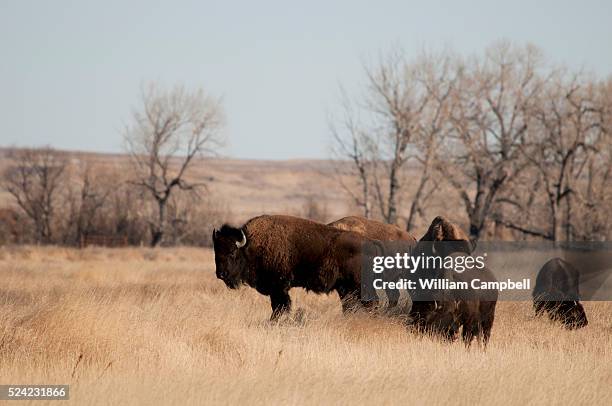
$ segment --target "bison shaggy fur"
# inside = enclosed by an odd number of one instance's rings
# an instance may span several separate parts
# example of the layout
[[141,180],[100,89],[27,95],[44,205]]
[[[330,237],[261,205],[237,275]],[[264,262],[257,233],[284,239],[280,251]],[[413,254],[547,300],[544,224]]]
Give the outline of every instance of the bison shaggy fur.
[[357,216],[348,216],[328,224],[329,226],[348,231],[352,231],[367,237],[368,238],[383,241],[397,241],[401,240],[408,241],[416,241],[416,238],[411,234],[395,225],[383,223],[381,222]]
[[366,238],[356,233],[345,231],[309,220],[290,216],[272,215],[263,215],[247,221],[242,227],[236,228],[225,224],[218,230],[213,231],[213,241],[215,256],[216,274],[229,288],[234,289],[244,284],[254,288],[261,294],[270,296],[273,320],[291,308],[289,290],[294,287],[301,287],[316,293],[328,293],[335,290],[341,298],[344,310],[353,307],[360,292],[362,255],[364,250]]

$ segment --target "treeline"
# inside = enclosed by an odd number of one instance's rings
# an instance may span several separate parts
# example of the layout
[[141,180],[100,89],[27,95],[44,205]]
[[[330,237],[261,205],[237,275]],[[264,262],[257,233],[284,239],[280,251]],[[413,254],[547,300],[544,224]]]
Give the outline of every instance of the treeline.
[[411,230],[420,219],[426,219],[438,213],[427,213],[432,201],[442,199],[458,199],[457,209],[467,220],[471,237],[477,239],[492,229],[511,231],[513,239],[538,238],[555,241],[566,240],[608,240],[612,233],[612,218],[608,215],[612,208],[612,78],[603,79],[561,66],[553,66],[545,61],[540,50],[533,46],[518,47],[501,41],[488,48],[484,54],[467,58],[448,52],[428,54],[409,60],[400,52],[392,52],[383,56],[374,64],[365,68],[366,83],[361,94],[342,93],[342,115],[331,121],[337,157],[352,161],[352,169],[341,174],[355,181],[342,184],[364,216],[380,218],[390,223],[402,223]]
[[[145,191],[133,185],[133,167],[121,159],[105,163],[101,158],[60,151],[49,148],[34,149],[9,149],[4,151],[5,169],[2,180],[2,186],[9,195],[11,204],[0,208],[0,244],[55,244],[75,246],[92,245],[120,246],[125,245],[150,245],[152,234],[156,228],[158,206]],[[216,202],[203,195],[177,193],[168,200],[165,212],[166,218],[164,244],[171,245],[180,244],[206,246],[211,244],[212,224],[220,218],[227,218],[230,214],[221,202]]]
[[[156,229],[158,205],[145,191],[133,184],[133,167],[122,158],[106,162],[99,157],[84,154],[59,151],[49,148],[35,149],[7,149],[2,152],[6,167],[2,179],[2,185],[9,198],[5,207],[0,208],[0,244],[55,244],[75,246],[90,245],[150,245],[152,232]],[[166,217],[164,244],[171,245],[177,244],[207,246],[211,243],[212,226],[218,219],[230,216],[228,209],[220,202],[213,201],[204,193],[199,195],[178,193],[168,199],[165,213]]]

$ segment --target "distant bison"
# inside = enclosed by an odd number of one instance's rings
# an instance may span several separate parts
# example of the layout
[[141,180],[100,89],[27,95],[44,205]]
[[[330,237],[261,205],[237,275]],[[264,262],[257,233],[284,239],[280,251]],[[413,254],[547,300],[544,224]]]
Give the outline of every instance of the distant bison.
[[[482,338],[484,345],[488,343],[493,325],[498,294],[497,290],[476,290],[471,288],[466,291],[449,290],[439,293],[434,300],[413,301],[413,305],[410,314],[417,328],[422,331],[437,333],[450,340],[454,339],[461,327],[464,344],[469,346],[473,338]],[[415,249],[415,254],[424,254],[430,256],[450,257],[469,256],[473,250],[473,245],[461,229],[443,217],[439,216],[434,219],[425,235],[420,240]],[[460,273],[453,269],[417,270],[417,277],[427,278],[446,279],[453,282],[467,282],[468,286],[476,278],[483,282],[495,282],[496,278],[488,268],[466,270]]]
[[536,315],[540,315],[547,312],[551,320],[558,320],[566,327],[570,329],[575,329],[585,327],[588,323],[587,317],[583,307],[579,300],[580,296],[579,291],[580,276],[578,270],[568,262],[560,258],[554,258],[547,262],[540,270],[537,276],[535,286],[532,293],[534,308]]
[[360,294],[362,249],[366,238],[356,233],[345,231],[309,220],[288,216],[264,215],[251,219],[238,229],[225,224],[218,230],[213,230],[213,240],[215,256],[216,274],[232,290],[244,283],[254,288],[261,294],[270,296],[272,309],[272,320],[276,319],[284,312],[290,310],[291,300],[288,292],[293,287],[301,287],[316,293],[328,293],[335,290],[339,294],[344,310],[354,306]]
[[[412,235],[398,226],[356,216],[348,216],[328,224],[330,226],[343,230],[355,232],[368,238],[383,241],[403,241],[416,242],[416,238]],[[400,292],[394,289],[386,292],[389,308],[395,307],[399,304]],[[389,279],[390,274],[386,272],[385,277],[385,281],[391,281],[390,279],[398,279],[391,277]]]

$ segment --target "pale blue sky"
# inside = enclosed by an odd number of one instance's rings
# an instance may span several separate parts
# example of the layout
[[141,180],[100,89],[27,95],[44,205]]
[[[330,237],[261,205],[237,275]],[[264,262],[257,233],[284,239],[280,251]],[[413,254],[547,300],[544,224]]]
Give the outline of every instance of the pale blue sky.
[[0,1],[0,146],[28,146],[49,144],[58,148],[100,151],[122,151],[121,127],[138,101],[140,85],[153,80],[169,86],[175,83],[202,87],[223,98],[228,123],[226,132],[229,142],[222,154],[242,158],[325,158],[329,156],[329,134],[326,115],[338,104],[338,83],[355,90],[363,80],[362,62],[397,43],[411,56],[422,49],[451,47],[462,54],[478,52],[502,37],[519,43],[532,42],[541,47],[550,60],[608,75],[612,70],[612,2],[606,1],[324,1],[165,2],[147,1]]

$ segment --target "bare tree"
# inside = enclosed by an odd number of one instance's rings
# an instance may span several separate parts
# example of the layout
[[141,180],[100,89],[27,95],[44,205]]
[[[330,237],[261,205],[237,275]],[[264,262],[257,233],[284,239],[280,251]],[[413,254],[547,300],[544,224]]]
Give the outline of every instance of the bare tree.
[[375,122],[371,132],[378,138],[372,144],[375,148],[376,155],[373,181],[375,197],[382,217],[387,223],[393,224],[397,222],[398,216],[398,198],[402,187],[401,176],[406,164],[410,158],[410,147],[418,128],[420,115],[426,107],[428,102],[428,95],[419,83],[417,79],[418,72],[415,66],[406,63],[404,57],[399,53],[391,53],[378,64],[377,68],[365,70],[368,78],[369,96],[366,103],[369,109],[373,114]]
[[587,138],[588,156],[584,175],[573,183],[574,187],[571,197],[574,198],[572,217],[567,220],[571,222],[571,230],[574,238],[578,240],[593,241],[608,241],[612,235],[612,218],[609,214],[612,210],[612,76],[601,82],[591,81],[589,88],[594,90],[594,109],[590,109],[586,116],[594,118],[596,125],[587,126],[590,134]]
[[100,232],[101,230],[96,230],[95,220],[106,204],[115,187],[116,179],[111,178],[105,169],[95,165],[89,162],[85,162],[82,166],[77,168],[77,173],[73,174],[76,185],[69,192],[68,201],[69,211],[68,209],[69,217],[67,221],[65,241],[77,244],[82,244],[89,234]]
[[113,191],[104,210],[106,214],[107,224],[105,228],[111,234],[126,237],[129,244],[140,245],[144,243],[149,227],[148,219],[143,210],[146,200],[146,195],[150,192],[141,188],[134,188],[132,184],[123,179],[122,175],[118,173],[117,178],[120,186]]
[[[366,94],[356,110],[345,95],[343,99],[344,115],[340,126],[331,126],[338,156],[347,159],[352,163],[354,176],[358,181],[360,192],[356,193],[344,185],[357,205],[363,208],[366,218],[372,214],[372,202],[381,218],[390,223],[397,223],[401,210],[401,198],[409,164],[413,166],[418,174],[416,189],[410,200],[410,209],[406,222],[409,229],[413,227],[417,213],[423,214],[422,203],[433,191],[429,186],[437,150],[442,138],[449,109],[449,97],[455,81],[451,57],[447,55],[422,55],[414,61],[408,62],[400,52],[392,52],[380,60],[374,68],[366,68],[367,84]],[[409,176],[410,181],[415,181],[415,176]]]
[[9,208],[0,208],[0,245],[11,243],[19,243],[23,242],[24,237],[27,233],[24,232],[24,226],[22,221],[20,221],[22,216],[15,209]]
[[411,199],[411,204],[406,223],[406,227],[409,231],[413,229],[417,214],[425,218],[423,205],[437,189],[439,185],[435,178],[435,168],[439,161],[439,150],[445,139],[445,134],[451,131],[449,120],[452,108],[451,96],[454,91],[459,75],[453,56],[447,53],[437,55],[426,55],[419,59],[416,64],[417,72],[416,79],[424,89],[427,99],[427,103],[419,118],[414,142],[415,146],[415,158],[420,169],[418,178],[415,177],[417,187]]
[[145,189],[154,200],[156,205],[156,215],[150,220],[151,238],[151,246],[162,244],[167,224],[167,203],[174,190],[187,191],[195,191],[206,184],[199,182],[191,182],[186,179],[188,171],[196,161],[197,157],[214,153],[221,143],[220,130],[223,123],[223,114],[218,100],[206,95],[202,89],[191,92],[181,87],[176,87],[170,90],[162,90],[152,84],[142,93],[142,109],[133,113],[133,123],[126,128],[125,137],[127,148],[132,158],[135,172],[133,183]]
[[507,43],[502,42],[488,49],[484,60],[475,59],[463,67],[459,87],[454,94],[451,121],[453,128],[445,153],[448,159],[439,163],[438,168],[460,195],[469,218],[471,238],[478,239],[492,211],[497,195],[525,166],[521,158],[519,148],[526,135],[533,103],[544,82],[537,74],[541,54],[535,47],[516,48]]
[[[543,230],[535,229],[520,213],[513,221],[504,220],[503,225],[526,234],[542,237],[551,241],[572,240],[577,233],[574,217],[575,205],[580,204],[581,192],[584,188],[583,176],[588,175],[591,185],[597,182],[596,171],[592,164],[598,159],[594,156],[598,153],[598,143],[605,149],[604,135],[603,122],[604,106],[597,101],[596,84],[579,75],[569,75],[559,70],[538,97],[538,102],[535,106],[530,135],[520,147],[522,153],[536,172],[535,176],[539,181],[536,190],[541,188],[545,197],[544,201],[545,213],[543,217],[548,219]],[[532,201],[522,204],[520,194],[515,199],[505,201],[519,207],[522,213],[528,210],[533,210]],[[591,192],[586,193],[588,201],[595,196]]]
[[[552,240],[605,239],[611,227],[606,215],[607,199],[611,198],[609,148],[612,129],[612,80],[601,83],[589,77],[544,65],[540,51],[532,45],[518,47],[506,42],[499,42],[487,49],[484,56],[463,60],[451,54],[425,55],[408,63],[400,53],[392,53],[372,69],[366,70],[368,87],[360,103],[345,103],[344,116],[339,125],[332,128],[338,155],[352,163],[348,174],[357,182],[342,184],[366,215],[378,215],[391,224],[408,208],[406,222],[408,229],[413,229],[417,215],[423,216],[430,197],[434,195],[442,177],[457,191],[468,218],[471,238],[478,239],[491,219],[500,232],[509,229],[525,238],[537,237]],[[409,180],[413,188],[405,187]]]
[[[331,119],[329,124],[331,132],[335,142],[333,150],[335,156],[341,159],[348,159],[349,165],[336,164],[335,169],[337,180],[340,185],[351,198],[357,207],[362,209],[364,218],[371,218],[371,195],[370,186],[373,164],[373,141],[370,135],[357,121],[356,114],[345,92],[343,90],[343,118],[338,126]],[[357,180],[358,188],[357,193],[345,180],[346,176]]]
[[36,242],[43,243],[51,243],[53,238],[53,223],[57,200],[63,180],[63,176],[68,163],[65,155],[47,147],[40,149],[30,149],[12,150],[8,157],[10,164],[3,177],[3,187],[15,200],[17,204],[33,222]]
[[586,241],[608,241],[612,235],[612,218],[610,214],[612,210],[612,142],[610,133],[605,133],[607,140],[598,145],[599,153],[591,155],[587,166],[587,178],[585,187],[578,190],[576,194],[576,199],[579,203],[574,217],[580,220],[571,225],[576,239]]

